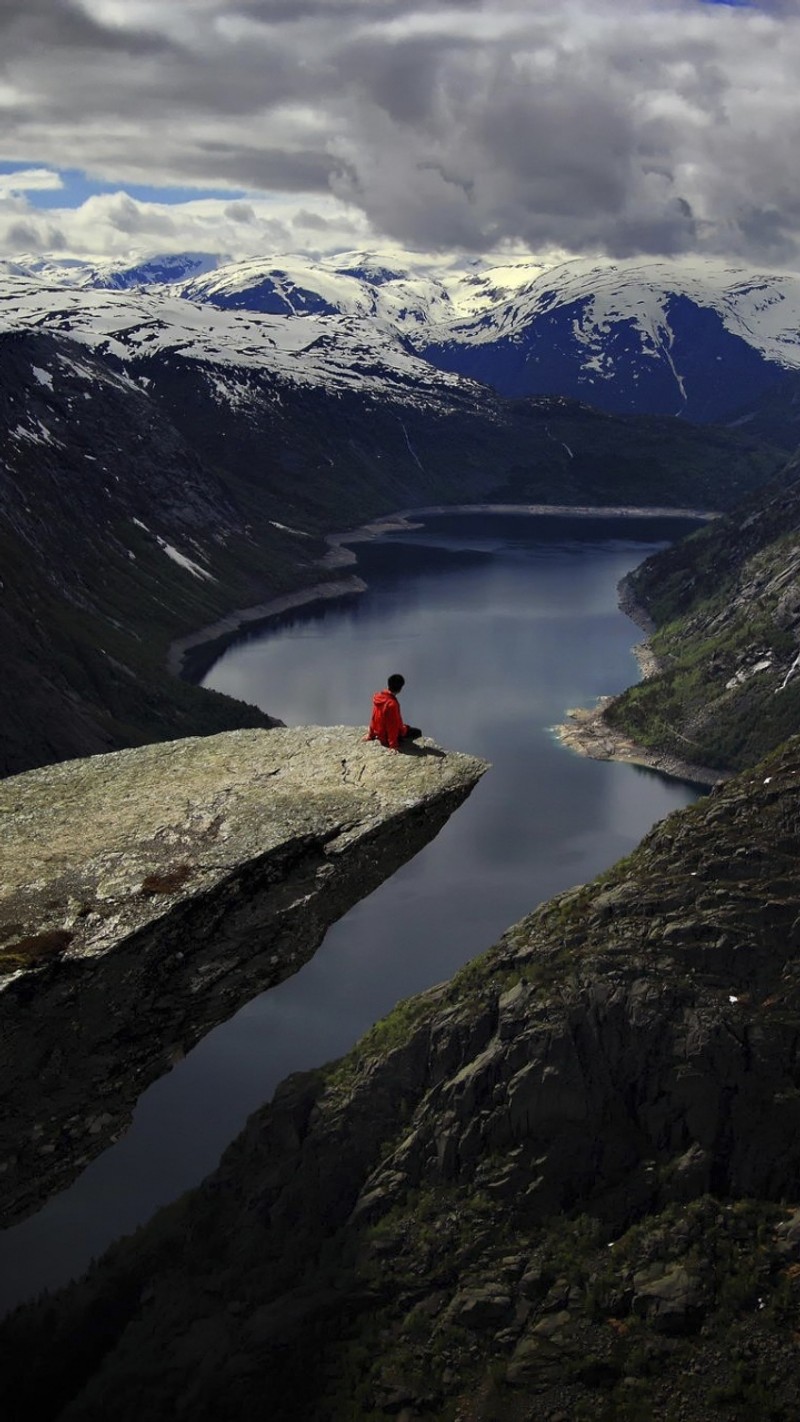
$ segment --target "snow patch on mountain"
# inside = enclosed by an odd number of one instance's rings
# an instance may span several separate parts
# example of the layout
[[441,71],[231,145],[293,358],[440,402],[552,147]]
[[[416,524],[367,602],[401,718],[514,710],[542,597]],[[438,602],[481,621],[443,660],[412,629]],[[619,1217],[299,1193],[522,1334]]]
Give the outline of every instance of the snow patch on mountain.
[[547,265],[534,263],[529,259],[520,258],[503,264],[489,264],[480,260],[471,262],[466,270],[449,272],[443,278],[456,320],[468,320],[513,299],[522,290],[548,269]]
[[173,545],[157,535],[157,542],[166,555],[175,563],[189,572],[194,576],[201,579],[213,582],[217,581],[210,572],[180,552]]
[[672,344],[670,305],[677,294],[686,297],[697,306],[717,312],[726,330],[749,343],[767,359],[786,368],[800,368],[800,275],[756,273],[709,258],[693,260],[692,264],[655,260],[616,262],[572,261],[542,272],[510,298],[476,311],[470,319],[444,323],[426,333],[431,342],[449,342],[478,345],[521,336],[540,316],[581,303],[582,313],[575,325],[575,338],[586,348],[587,362],[603,373],[604,344],[612,327],[629,321],[640,334],[642,354],[654,357],[669,352]]
[[20,424],[9,432],[9,438],[16,441],[22,440],[44,445],[48,444],[52,445],[57,443],[52,434],[40,420],[36,419],[28,426]]
[[465,385],[461,376],[438,371],[414,351],[389,322],[346,314],[305,314],[294,319],[245,310],[229,310],[186,299],[175,286],[160,290],[113,290],[57,285],[37,277],[7,275],[0,285],[0,330],[35,329],[66,335],[120,361],[122,367],[112,378],[142,388],[126,371],[130,363],[164,353],[202,362],[221,373],[215,389],[218,397],[237,402],[247,397],[240,373],[249,370],[301,386],[320,386],[330,391],[353,389],[403,403],[438,403],[447,391]]

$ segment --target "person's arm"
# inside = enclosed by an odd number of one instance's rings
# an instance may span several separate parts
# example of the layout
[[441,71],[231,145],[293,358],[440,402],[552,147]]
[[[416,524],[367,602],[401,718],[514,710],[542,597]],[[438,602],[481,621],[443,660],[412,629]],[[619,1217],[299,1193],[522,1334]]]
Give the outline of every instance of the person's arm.
[[378,734],[376,722],[377,718],[377,711],[373,702],[370,720],[366,734],[362,739],[367,742],[378,739]]
[[384,721],[389,749],[397,752],[400,738],[404,733],[405,729],[398,702],[388,703],[385,709],[385,717]]

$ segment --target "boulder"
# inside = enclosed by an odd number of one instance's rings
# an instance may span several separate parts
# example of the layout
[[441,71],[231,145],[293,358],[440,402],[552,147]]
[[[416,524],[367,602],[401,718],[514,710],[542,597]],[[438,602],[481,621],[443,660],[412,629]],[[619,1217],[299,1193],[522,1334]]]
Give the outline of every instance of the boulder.
[[665,1266],[654,1263],[650,1268],[635,1275],[633,1309],[638,1316],[645,1317],[660,1332],[675,1334],[691,1332],[701,1321],[704,1296],[704,1291],[699,1280],[682,1265]]

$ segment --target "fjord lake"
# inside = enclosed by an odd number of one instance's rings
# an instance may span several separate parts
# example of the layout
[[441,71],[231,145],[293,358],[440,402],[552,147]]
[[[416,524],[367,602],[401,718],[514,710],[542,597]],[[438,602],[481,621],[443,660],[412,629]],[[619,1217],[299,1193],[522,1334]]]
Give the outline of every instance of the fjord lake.
[[250,1114],[288,1073],[317,1066],[342,1054],[399,1000],[444,980],[546,898],[591,878],[631,850],[655,821],[695,800],[700,788],[633,765],[591,761],[563,747],[553,730],[570,707],[587,706],[639,679],[633,647],[642,635],[617,606],[617,582],[647,555],[691,531],[686,518],[449,514],[358,544],[358,572],[368,585],[367,593],[300,609],[231,645],[206,675],[203,684],[260,706],[289,725],[367,725],[372,694],[396,671],[407,678],[401,701],[404,716],[440,746],[485,757],[492,768],[431,844],[335,925],[314,958],[293,977],[246,1005],[141,1096],[130,1130],[35,1216],[0,1235],[0,1300],[6,1308],[85,1269],[91,1258],[207,1174]]

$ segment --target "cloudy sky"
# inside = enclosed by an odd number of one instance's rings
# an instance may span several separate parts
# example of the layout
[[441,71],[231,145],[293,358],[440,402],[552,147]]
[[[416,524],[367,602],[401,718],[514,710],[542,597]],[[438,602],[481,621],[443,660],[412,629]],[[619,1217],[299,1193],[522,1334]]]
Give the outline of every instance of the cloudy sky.
[[622,256],[711,254],[772,267],[800,266],[800,0],[547,0],[216,0],[3,0],[0,12],[0,256],[50,252],[117,256],[188,249],[244,255],[390,245],[443,254],[516,251]]

